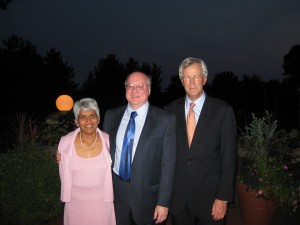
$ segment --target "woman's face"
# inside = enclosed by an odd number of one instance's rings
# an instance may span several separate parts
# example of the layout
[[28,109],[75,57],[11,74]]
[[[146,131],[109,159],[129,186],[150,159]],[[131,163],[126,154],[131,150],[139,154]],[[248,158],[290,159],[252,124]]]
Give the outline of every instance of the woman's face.
[[100,121],[100,119],[97,115],[95,111],[96,110],[89,110],[85,111],[81,110],[80,109],[78,118],[75,122],[80,128],[81,132],[86,133],[95,133],[96,129],[97,128]]

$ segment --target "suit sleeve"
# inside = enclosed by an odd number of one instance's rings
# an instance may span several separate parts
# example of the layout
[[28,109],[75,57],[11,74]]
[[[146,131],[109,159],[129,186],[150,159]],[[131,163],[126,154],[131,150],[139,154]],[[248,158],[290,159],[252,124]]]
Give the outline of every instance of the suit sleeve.
[[176,158],[176,133],[175,128],[176,124],[175,117],[174,115],[171,115],[169,121],[166,126],[165,133],[163,139],[163,150],[161,168],[160,187],[158,199],[158,205],[166,207],[169,207],[170,202],[174,183],[175,164]]
[[232,107],[228,107],[226,112],[224,116],[221,128],[221,143],[222,165],[222,171],[219,183],[219,187],[218,192],[217,199],[224,200],[229,202],[234,200],[234,190],[236,167],[237,152],[236,139],[236,123],[234,113]]

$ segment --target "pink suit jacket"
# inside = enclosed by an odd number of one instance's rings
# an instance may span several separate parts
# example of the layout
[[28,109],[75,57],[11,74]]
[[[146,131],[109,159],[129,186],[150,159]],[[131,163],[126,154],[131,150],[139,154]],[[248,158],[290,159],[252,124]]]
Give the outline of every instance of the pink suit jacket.
[[[74,143],[76,136],[80,130],[78,127],[77,129],[73,131],[62,137],[60,141],[58,146],[58,150],[61,154],[61,161],[59,164],[59,171],[61,182],[61,202],[70,202],[72,189],[72,176],[71,172],[72,160],[72,154],[75,154],[75,150]],[[113,202],[114,198],[113,197],[112,172],[111,165],[111,159],[109,151],[109,135],[97,128],[97,133],[99,134],[103,144],[102,151],[106,160],[105,161],[107,169],[103,178],[105,181],[105,185],[103,194],[104,196],[104,202]]]

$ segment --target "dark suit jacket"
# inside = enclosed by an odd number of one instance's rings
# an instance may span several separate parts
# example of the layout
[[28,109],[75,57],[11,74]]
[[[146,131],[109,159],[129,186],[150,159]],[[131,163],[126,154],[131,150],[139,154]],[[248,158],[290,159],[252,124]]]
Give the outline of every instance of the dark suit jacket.
[[175,176],[175,183],[171,205],[171,212],[175,214],[180,212],[187,202],[191,211],[196,216],[201,217],[211,215],[212,204],[216,198],[221,200],[232,201],[234,198],[234,183],[236,164],[237,151],[236,140],[236,125],[234,113],[231,106],[221,100],[207,96],[197,123],[190,150],[188,147],[185,112],[185,98],[178,99],[169,105],[166,109],[176,115],[177,127],[177,150]]
[[[132,162],[131,173],[130,189],[131,194],[127,200],[131,207],[135,222],[139,224],[145,224],[153,221],[153,217],[155,206],[158,205],[169,207],[173,187],[176,155],[176,145],[175,116],[164,110],[150,105],[142,132],[138,142],[137,148]],[[123,106],[110,110],[108,110],[105,115],[103,130],[110,135],[110,150],[113,163],[114,164],[116,145],[116,138],[118,129],[127,106]],[[123,191],[118,190],[120,187],[114,183],[115,205],[122,199],[117,195]]]

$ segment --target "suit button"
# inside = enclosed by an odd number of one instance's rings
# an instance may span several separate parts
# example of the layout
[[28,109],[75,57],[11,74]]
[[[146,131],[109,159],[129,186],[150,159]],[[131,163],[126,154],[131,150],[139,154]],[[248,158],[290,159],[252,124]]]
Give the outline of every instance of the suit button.
[[187,164],[188,165],[190,165],[190,161],[188,159]]

